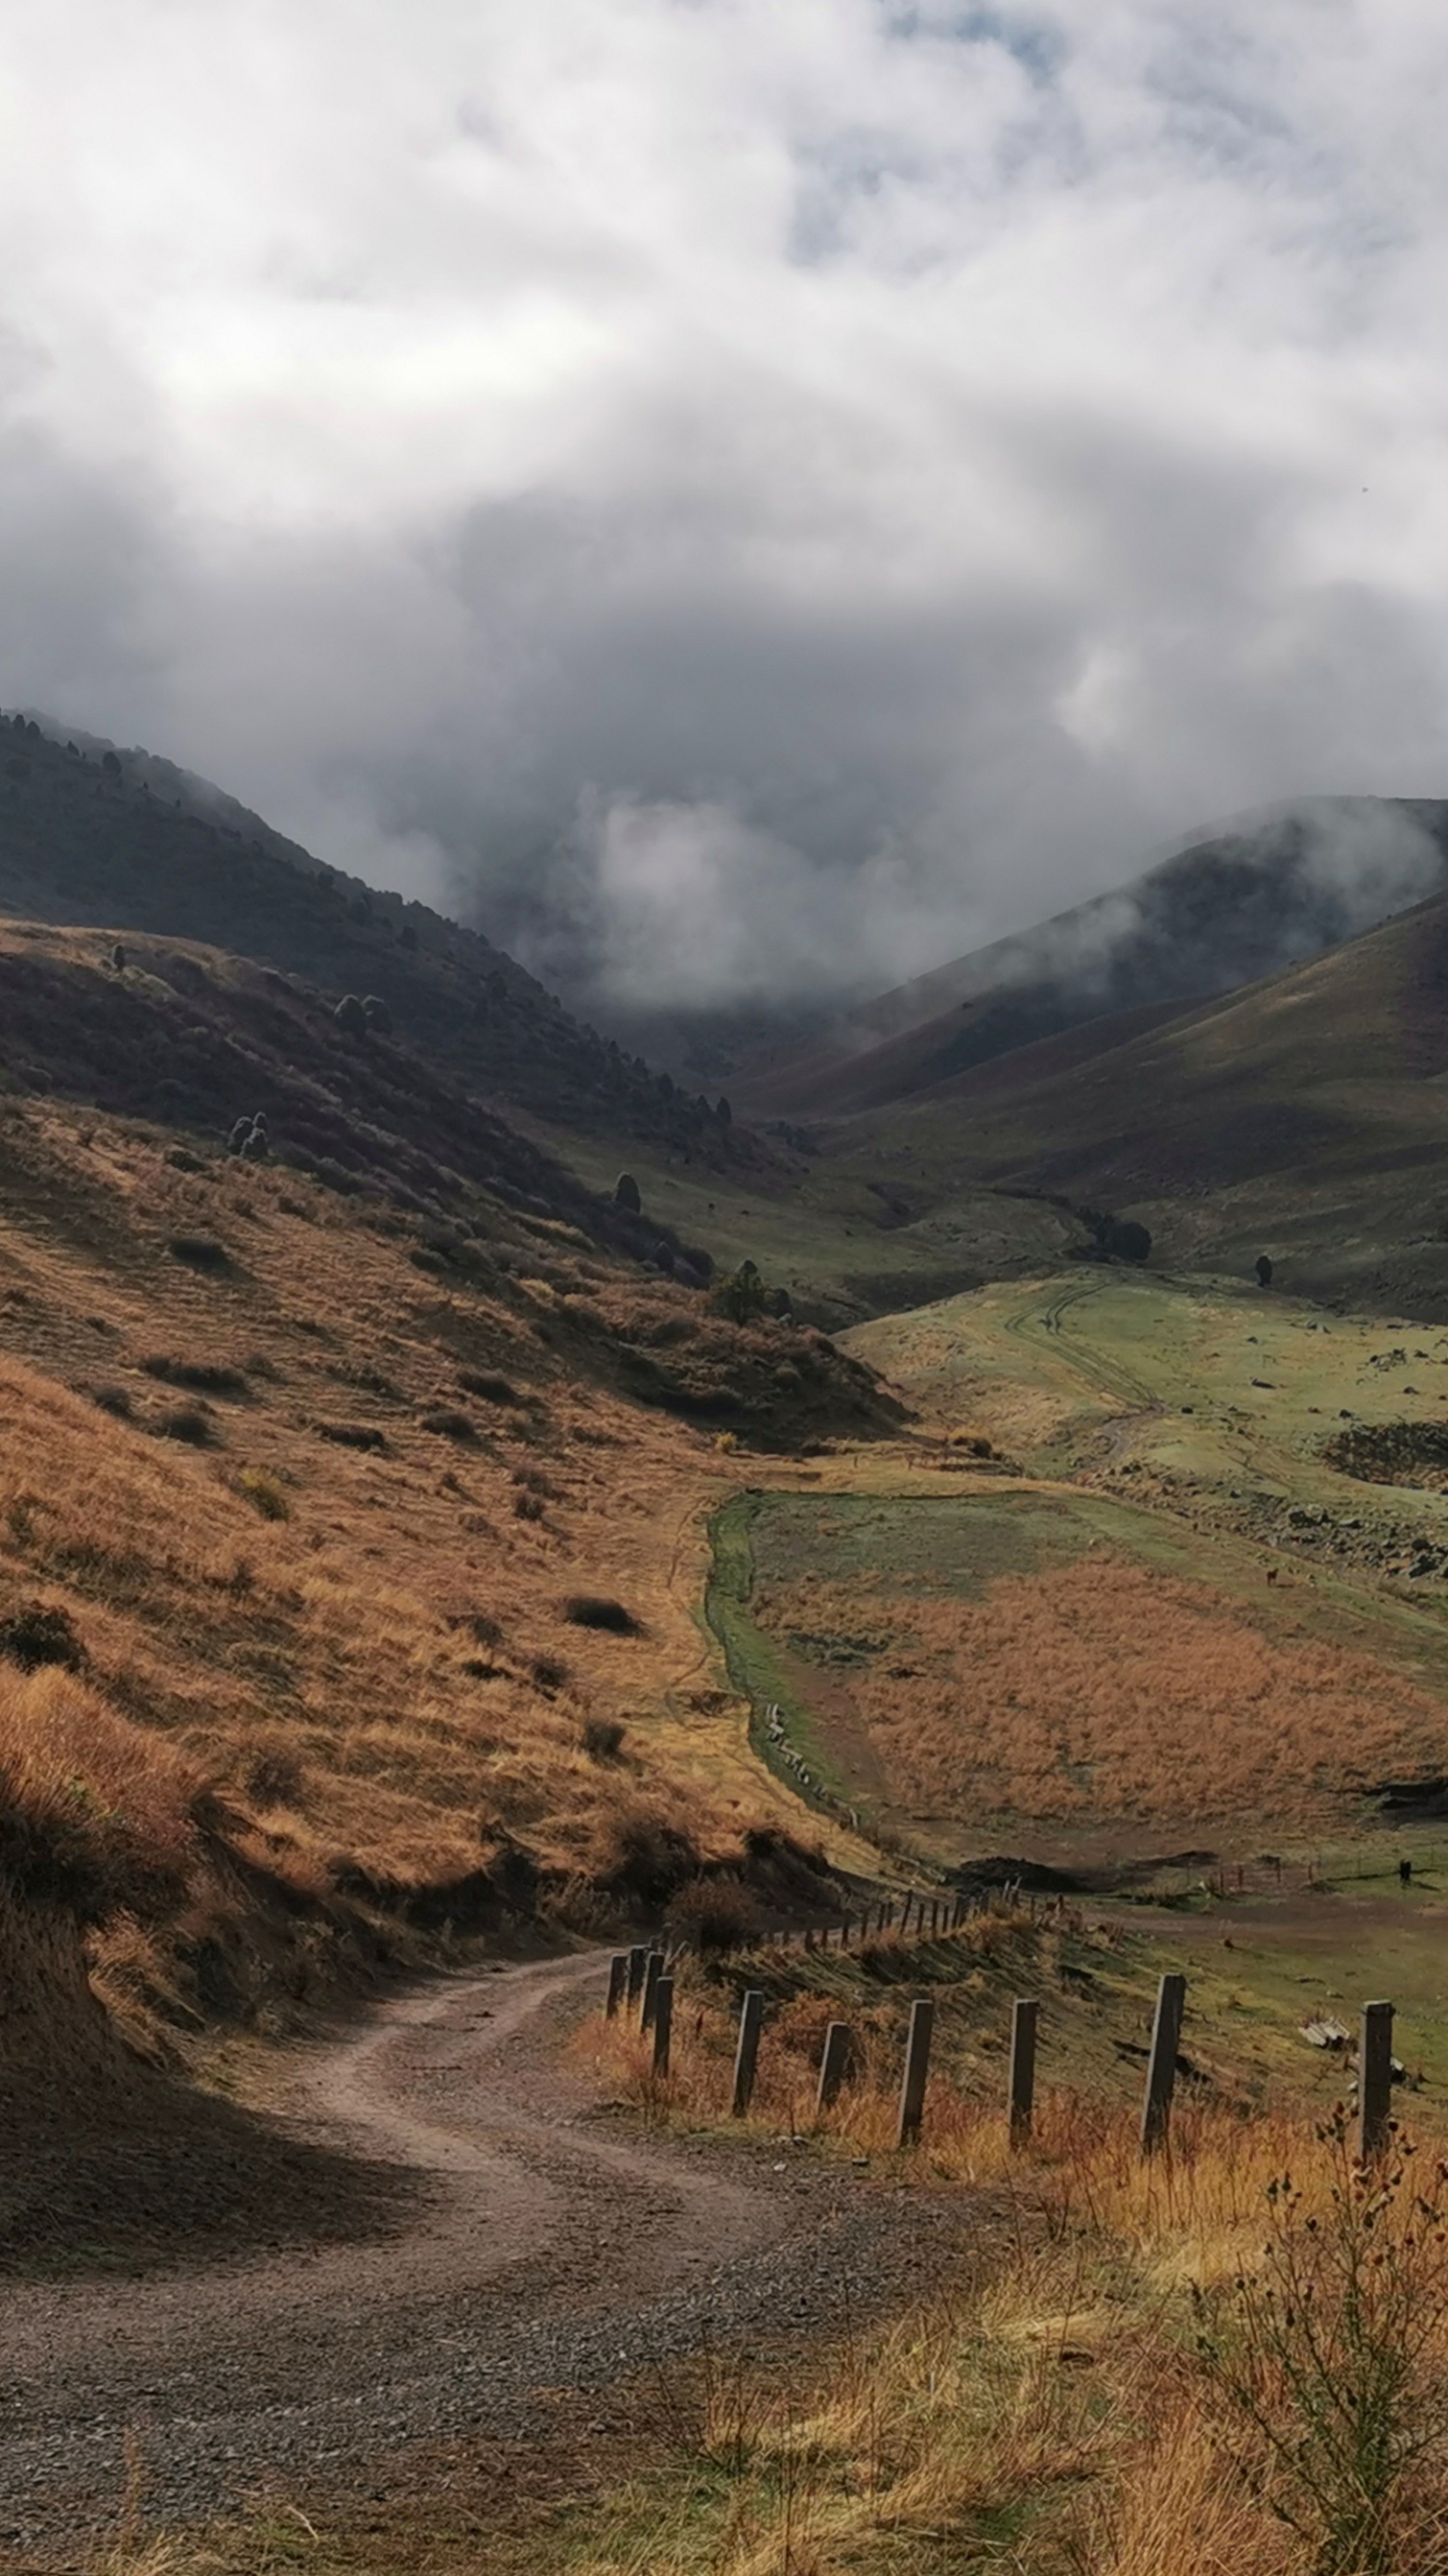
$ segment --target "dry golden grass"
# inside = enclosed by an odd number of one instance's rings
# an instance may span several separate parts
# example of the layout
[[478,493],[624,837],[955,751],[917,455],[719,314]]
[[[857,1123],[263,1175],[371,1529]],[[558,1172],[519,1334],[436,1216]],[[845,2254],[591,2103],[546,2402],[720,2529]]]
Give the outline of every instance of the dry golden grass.
[[[141,1784],[174,1775],[211,1794],[209,1837],[337,1919],[350,1905],[402,1926],[413,1901],[485,1921],[488,1869],[523,1860],[557,1888],[628,1874],[630,1836],[711,1858],[736,1852],[745,1826],[789,1819],[792,1803],[750,1763],[740,1712],[694,1704],[712,1673],[694,1619],[716,1463],[709,1436],[622,1398],[555,1339],[561,1297],[585,1281],[650,1332],[689,1301],[668,1283],[619,1279],[583,1254],[567,1229],[500,1217],[483,1276],[442,1284],[413,1266],[405,1223],[274,1167],[177,1169],[161,1136],[57,1105],[7,1105],[0,1152],[10,1174],[0,1231],[0,1619],[33,1602],[66,1612],[85,1653],[81,1678],[34,1686],[23,1801],[43,1797],[41,1780],[129,1767],[136,1875],[127,1910],[143,1917],[139,1843],[162,1823]],[[168,2015],[177,1998],[134,1941],[103,1973],[108,1999],[149,1989]],[[636,1637],[570,1625],[566,1601],[588,1591],[620,1599],[642,1625]],[[202,1446],[162,1436],[178,1376],[204,1381]],[[167,1250],[183,1236],[215,1238],[230,1255],[226,1273],[197,1273]],[[625,1728],[624,1758],[601,1765],[583,1747],[589,1720]],[[472,1425],[465,1441],[424,1427],[437,1408]],[[547,1494],[536,1522],[513,1516],[522,1490]],[[122,1813],[105,1773],[92,1812]],[[189,1901],[209,1904],[204,1866]],[[74,1755],[82,1711],[90,1750]]]
[[1278,1643],[1223,1593],[1099,1550],[1051,1574],[1000,1577],[978,1601],[871,1596],[818,1578],[767,1588],[754,1607],[775,1633],[878,1633],[871,1663],[848,1676],[850,1691],[903,1799],[957,1815],[1006,1814],[1067,1823],[1127,1821],[1147,1826],[1269,1817],[1307,1819],[1373,1779],[1435,1766],[1441,1756],[1443,1704],[1370,1657],[1311,1640]]
[[[1343,2167],[1307,2126],[1198,2122],[1171,2165],[1128,2180],[1135,2149],[1125,2124],[1092,2114],[1073,2125],[1063,2113],[1041,2157],[980,2203],[985,2281],[843,2338],[822,2355],[718,2358],[659,2382],[650,2411],[660,2432],[644,2465],[586,2505],[495,2536],[485,2509],[441,2531],[422,2502],[388,2528],[298,2517],[320,2576],[638,2576],[942,2576],[995,2566],[1019,2576],[1369,2576],[1442,2576],[1442,2434],[1394,2482],[1376,2556],[1347,2550],[1268,2453],[1245,2444],[1198,2338],[1199,2299],[1259,2257],[1271,2224],[1266,2186],[1287,2160],[1304,2193],[1291,2221],[1299,2245],[1332,2232]],[[93,2565],[88,2576],[222,2576],[293,2561],[275,2514],[265,2530],[227,2532],[203,2544],[124,2543]],[[1412,2194],[1388,2200],[1374,2239],[1388,2264],[1414,2263]],[[1423,2356],[1426,2401],[1448,2360],[1448,2312],[1438,2295]],[[1321,2326],[1334,2301],[1331,2264],[1322,2269]],[[1266,2394],[1280,2405],[1290,2384],[1280,2369]],[[1194,2233],[1191,2269],[1180,2264],[1186,2220]]]
[[[983,2288],[853,2342],[819,2375],[723,2373],[704,2419],[690,2483],[620,2495],[602,2528],[536,2563],[565,2576],[782,2576],[785,2568],[823,2576],[942,2576],[955,2566],[999,2564],[1031,2576],[1367,2576],[1441,2576],[1448,2419],[1436,2394],[1448,2362],[1442,2170],[1407,2152],[1401,2186],[1360,2186],[1342,2147],[1301,2117],[1198,2109],[1177,2113],[1170,2154],[1143,2163],[1130,2113],[1063,2094],[1043,2101],[1030,2150],[1012,2155],[1003,2115],[933,2082],[920,2147],[895,2156],[895,2089],[869,2064],[821,2130],[897,2174],[976,2190],[996,2252]],[[1290,2468],[1308,2424],[1293,2395],[1303,2342],[1285,2305],[1283,2350],[1260,2344],[1247,2360],[1264,2417],[1286,2425],[1293,2445],[1281,2460],[1229,2401],[1213,2348],[1241,2356],[1238,2284],[1264,2274],[1264,2238],[1306,2265],[1315,2284],[1310,2329],[1321,2345],[1340,2331],[1348,2360],[1375,2330],[1373,2306],[1348,2285],[1353,2247],[1376,2279],[1419,2284],[1409,2296],[1377,2299],[1376,2317],[1418,2343],[1409,2372],[1387,2374],[1404,2472],[1385,2489],[1384,2518],[1363,2556],[1334,2517],[1334,2499]],[[696,2031],[692,1995],[671,2079],[656,2084],[638,2040],[615,2024],[595,2024],[587,2044],[653,2121],[722,2124],[728,2077],[712,2006]],[[760,2136],[814,2128],[808,2078],[819,2047],[800,2013],[772,2024],[751,2128]],[[734,2462],[729,2512],[720,2515],[700,2465]],[[1326,2428],[1353,2473],[1347,2389],[1342,2422]],[[1379,2420],[1375,2380],[1365,2452],[1373,2454]]]

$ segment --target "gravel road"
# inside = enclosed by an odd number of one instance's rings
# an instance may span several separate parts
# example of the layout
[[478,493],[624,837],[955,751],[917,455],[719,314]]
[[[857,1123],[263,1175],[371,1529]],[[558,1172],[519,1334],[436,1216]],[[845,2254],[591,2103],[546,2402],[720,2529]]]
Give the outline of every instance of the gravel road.
[[547,2431],[560,2389],[583,2393],[702,2346],[831,2330],[934,2278],[961,2231],[960,2206],[776,2150],[733,2151],[625,2135],[557,2057],[560,2032],[601,1994],[605,1964],[594,1954],[447,1980],[383,2006],[361,2034],[310,2058],[290,2118],[300,2132],[410,2169],[418,2183],[414,2216],[395,2238],[146,2281],[7,2287],[0,2338],[7,2401],[0,2425],[0,2539],[35,2550],[115,2520],[130,2458],[142,2462],[147,2515],[160,2523],[212,2516],[266,2493],[336,2492],[380,2460],[420,2442]]

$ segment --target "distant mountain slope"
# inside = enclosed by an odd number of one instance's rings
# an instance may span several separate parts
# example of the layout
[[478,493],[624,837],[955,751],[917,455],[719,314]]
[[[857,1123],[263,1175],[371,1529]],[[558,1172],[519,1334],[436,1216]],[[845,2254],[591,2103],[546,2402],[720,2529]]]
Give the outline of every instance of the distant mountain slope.
[[1102,1019],[979,1066],[836,1130],[828,1168],[841,1177],[885,1172],[915,1222],[980,1188],[1144,1215],[1165,1260],[1237,1265],[1260,1250],[1288,1263],[1279,1284],[1395,1305],[1409,1314],[1448,1315],[1448,895],[1441,895],[1312,961],[1164,1020],[1136,1013]]
[[1448,885],[1448,801],[1345,798],[1308,803],[1192,846],[1129,885],[947,966],[864,1005],[802,1046],[758,1063],[735,1082],[735,1097],[753,1114],[811,1118],[846,1116],[922,1092],[971,1067],[1098,1017],[1130,1010],[1161,1011],[1243,986],[1350,938]]
[[324,867],[219,791],[145,752],[98,751],[53,740],[33,718],[0,719],[0,913],[60,925],[88,925],[206,943],[304,980],[315,996],[333,1005],[347,993],[380,997],[402,1035],[501,1110],[520,1109],[561,1126],[641,1140],[713,1165],[747,1162],[755,1149],[700,1102],[573,1019],[530,975],[485,939],[429,910]]

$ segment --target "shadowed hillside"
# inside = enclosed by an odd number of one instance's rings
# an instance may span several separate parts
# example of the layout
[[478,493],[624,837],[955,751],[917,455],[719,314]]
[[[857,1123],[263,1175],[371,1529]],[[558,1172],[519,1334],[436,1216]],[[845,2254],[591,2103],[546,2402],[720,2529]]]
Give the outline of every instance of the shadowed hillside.
[[1448,805],[1437,801],[1342,798],[1315,802],[1193,846],[1132,883],[936,971],[858,1008],[815,1039],[750,1067],[735,1088],[751,1114],[834,1117],[912,1096],[972,1067],[1102,1015],[1133,1011],[1167,1016],[1185,1002],[1238,988],[1366,929],[1443,886],[1448,848]]
[[829,1138],[833,1171],[888,1171],[917,1221],[970,1187],[1060,1203],[1063,1245],[1076,1233],[1070,1213],[1083,1202],[1145,1216],[1167,1260],[1245,1264],[1261,1249],[1288,1264],[1284,1285],[1393,1303],[1410,1314],[1448,1312],[1448,925],[1448,898],[1440,896],[1303,966],[1163,1022],[1155,1014],[1103,1019],[966,1072],[897,1107],[842,1124]]
[[496,1107],[519,1108],[586,1132],[639,1140],[709,1167],[747,1166],[759,1150],[706,1106],[575,1020],[525,971],[485,939],[398,895],[375,891],[318,863],[237,804],[144,753],[91,753],[49,739],[31,719],[0,720],[0,912],[26,919],[203,942],[284,972],[306,988],[309,1001],[332,1009],[346,995],[377,997],[401,1035]]

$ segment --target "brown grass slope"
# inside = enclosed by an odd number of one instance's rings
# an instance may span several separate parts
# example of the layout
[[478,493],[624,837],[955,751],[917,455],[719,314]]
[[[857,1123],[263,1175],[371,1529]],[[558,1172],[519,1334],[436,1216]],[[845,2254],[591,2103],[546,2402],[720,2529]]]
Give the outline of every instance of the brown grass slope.
[[[218,2023],[270,2029],[391,1964],[446,1956],[455,1936],[548,1918],[600,1925],[656,1908],[701,1870],[791,1871],[788,1797],[754,1768],[694,1625],[704,1509],[732,1471],[717,1434],[785,1446],[888,1426],[895,1413],[823,1337],[767,1320],[738,1329],[691,1291],[565,1221],[464,1176],[519,1143],[381,1045],[352,1067],[329,1030],[236,961],[180,948],[113,973],[90,935],[11,927],[0,934],[7,1090],[0,1103],[0,1977],[8,2003],[0,2039],[0,2194],[0,2263],[102,2241],[121,2260],[152,2222],[256,2230],[240,2135],[185,2109],[169,2074]],[[330,1141],[315,1170],[227,1157],[203,1127],[160,1121],[158,1105],[246,1099],[265,1076],[279,1139],[307,1111]],[[276,2169],[257,2161],[301,2226],[342,2182],[306,2159]],[[88,2165],[62,2115],[86,2068],[107,2152]],[[188,2197],[147,2147],[160,2125],[194,2180]]]
[[88,754],[49,739],[25,719],[0,719],[0,911],[27,919],[207,944],[247,958],[297,981],[310,1001],[331,1008],[348,992],[384,1001],[399,1032],[450,1080],[466,1082],[494,1107],[519,1107],[572,1128],[640,1140],[717,1166],[746,1165],[759,1149],[644,1065],[579,1024],[518,964],[474,931],[321,865],[219,794],[209,814],[195,797],[163,793],[177,775],[142,753]]
[[1412,1314],[1448,1312],[1448,1191],[1439,1181],[1448,1134],[1448,898],[1436,897],[1377,930],[1274,978],[1150,1028],[1104,1020],[962,1074],[908,1104],[840,1124],[829,1139],[839,1169],[887,1170],[919,1210],[968,1184],[1144,1213],[1167,1259],[1240,1264],[1261,1248],[1287,1260],[1290,1283],[1310,1293],[1384,1297]]

